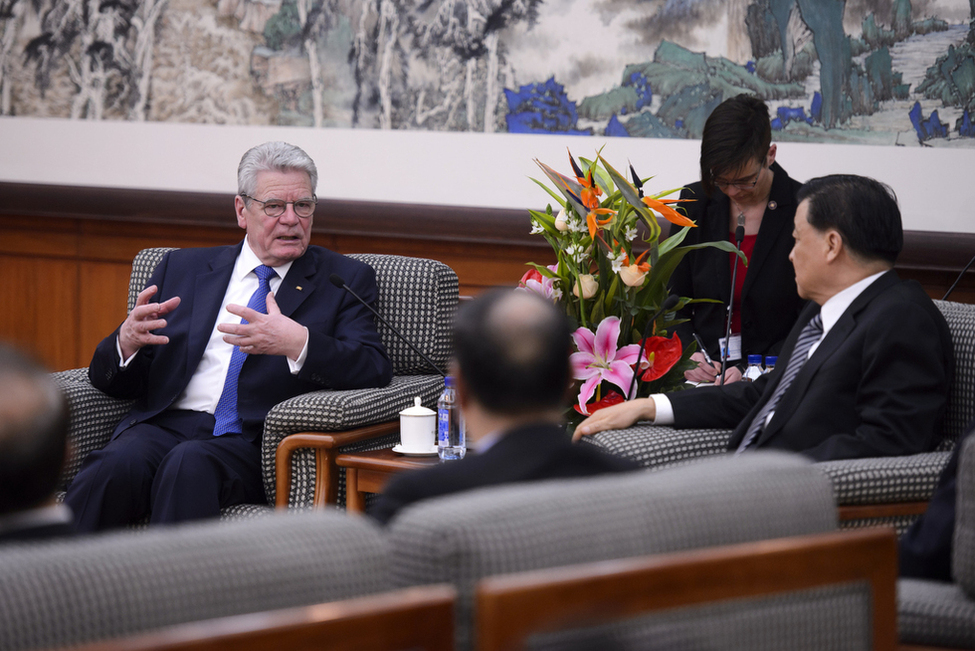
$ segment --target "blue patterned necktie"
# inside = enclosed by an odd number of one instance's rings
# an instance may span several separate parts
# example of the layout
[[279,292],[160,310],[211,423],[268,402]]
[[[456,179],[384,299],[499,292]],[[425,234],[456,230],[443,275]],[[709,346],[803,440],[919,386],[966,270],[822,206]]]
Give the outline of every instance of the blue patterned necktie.
[[[235,346],[232,355],[223,390],[214,412],[215,420],[213,435],[217,437],[230,432],[241,433],[242,425],[237,409],[238,385],[238,380],[241,369],[247,355]],[[269,280],[277,275],[275,270],[265,265],[261,265],[253,269],[259,280],[258,288],[252,295],[246,307],[266,315],[266,299],[270,291]],[[246,324],[248,320],[241,318],[241,324]]]
[[771,397],[755,416],[736,452],[738,455],[755,441],[760,433],[764,428],[768,415],[775,409],[781,398],[792,383],[806,362],[812,345],[819,340],[823,332],[821,314],[817,313],[806,325],[800,333],[793,351],[785,370]]

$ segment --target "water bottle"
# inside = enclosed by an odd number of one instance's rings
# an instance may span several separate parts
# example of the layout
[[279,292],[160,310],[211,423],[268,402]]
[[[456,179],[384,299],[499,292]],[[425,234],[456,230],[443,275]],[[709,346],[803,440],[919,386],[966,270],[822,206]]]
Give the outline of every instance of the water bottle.
[[748,382],[752,382],[763,374],[762,363],[762,355],[748,355],[747,359],[748,365],[743,374],[742,380]]
[[768,374],[773,371],[777,361],[777,356],[765,356],[765,369],[764,373]]
[[457,401],[453,376],[446,376],[445,381],[445,388],[438,401],[438,453],[441,461],[462,459],[466,452],[466,436],[463,419]]

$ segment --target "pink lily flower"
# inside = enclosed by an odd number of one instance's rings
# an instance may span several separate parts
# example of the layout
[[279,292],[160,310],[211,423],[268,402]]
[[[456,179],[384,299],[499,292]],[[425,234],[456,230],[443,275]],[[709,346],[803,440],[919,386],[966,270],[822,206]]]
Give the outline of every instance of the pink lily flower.
[[579,391],[579,407],[583,414],[590,415],[586,405],[595,392],[597,386],[604,380],[616,386],[624,393],[628,390],[634,373],[633,366],[637,361],[640,349],[639,344],[630,344],[617,350],[617,343],[620,333],[620,318],[613,316],[604,319],[598,326],[595,334],[587,328],[581,327],[576,330],[573,336],[578,352],[572,354],[570,358],[575,380],[585,380]]

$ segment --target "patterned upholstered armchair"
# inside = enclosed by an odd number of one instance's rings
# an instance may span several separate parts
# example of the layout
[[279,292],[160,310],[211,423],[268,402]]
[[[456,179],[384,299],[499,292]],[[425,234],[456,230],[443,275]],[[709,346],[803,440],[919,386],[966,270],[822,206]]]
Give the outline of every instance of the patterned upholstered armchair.
[[[950,392],[942,442],[937,451],[909,456],[833,461],[816,464],[831,479],[843,526],[852,527],[886,523],[903,532],[924,509],[934,491],[939,474],[947,462],[952,449],[975,413],[975,306],[947,301],[934,301],[945,317],[951,333],[955,357],[955,376]],[[730,430],[716,429],[679,430],[646,424],[638,424],[625,430],[606,431],[583,439],[616,454],[634,459],[649,468],[725,452]]]
[[[413,404],[413,396],[421,396],[424,406],[433,407],[443,387],[443,378],[432,371],[427,363],[383,324],[376,324],[392,362],[394,378],[386,388],[335,391],[324,390],[298,396],[276,405],[267,416],[262,446],[263,479],[269,503],[298,508],[344,501],[344,477],[333,462],[339,452],[391,447],[398,441],[398,412]],[[448,266],[433,260],[388,255],[354,254],[348,256],[372,266],[376,271],[378,291],[377,311],[442,368],[449,357],[451,324],[458,298],[458,281],[455,273]],[[89,452],[106,445],[115,426],[130,407],[130,402],[111,398],[90,385],[85,367],[55,374],[55,378],[68,397],[71,413],[70,439],[74,450],[61,479],[65,488]],[[156,248],[141,251],[134,259],[128,298],[129,310],[161,258],[172,249]],[[225,510],[224,516],[245,517],[267,511],[267,506],[241,505]]]

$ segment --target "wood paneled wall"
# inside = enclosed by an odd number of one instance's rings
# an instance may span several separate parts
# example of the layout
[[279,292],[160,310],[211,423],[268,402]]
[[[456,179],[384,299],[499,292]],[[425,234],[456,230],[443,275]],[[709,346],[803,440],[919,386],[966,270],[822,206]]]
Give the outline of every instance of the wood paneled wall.
[[[232,195],[63,187],[0,183],[0,303],[4,308],[0,337],[32,351],[53,370],[86,366],[96,345],[123,320],[132,258],[140,249],[156,246],[208,246],[237,243],[243,234],[233,219]],[[458,272],[462,294],[473,295],[493,285],[514,285],[526,270],[525,262],[552,263],[555,257],[542,238],[530,236],[527,215],[522,211],[331,201],[320,201],[311,242],[342,253],[363,252],[415,256],[440,260]],[[901,276],[918,278],[933,297],[940,297],[975,251],[975,235],[916,233],[907,233],[907,244],[898,266]],[[970,271],[951,299],[975,303],[975,272]]]

